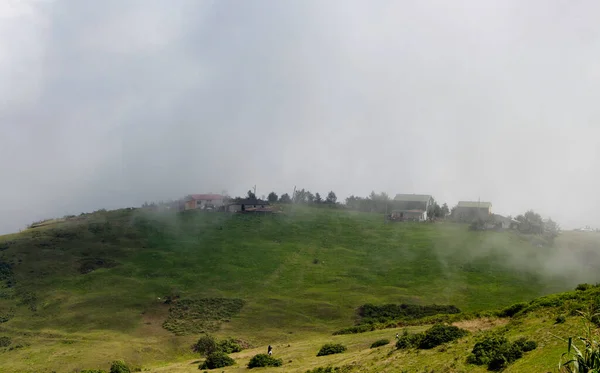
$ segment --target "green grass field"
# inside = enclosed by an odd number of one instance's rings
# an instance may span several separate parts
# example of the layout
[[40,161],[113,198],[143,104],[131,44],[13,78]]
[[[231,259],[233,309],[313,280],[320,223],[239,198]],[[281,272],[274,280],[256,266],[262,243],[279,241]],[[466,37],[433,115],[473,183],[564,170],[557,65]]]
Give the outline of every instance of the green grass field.
[[[214,333],[243,339],[257,347],[272,343],[291,363],[285,371],[302,371],[322,364],[311,355],[315,346],[332,339],[344,340],[351,347],[346,355],[321,358],[323,362],[373,361],[365,371],[398,371],[398,363],[412,369],[413,355],[400,358],[383,350],[362,350],[379,336],[396,334],[387,330],[349,336],[331,336],[332,331],[355,324],[357,306],[367,303],[454,304],[464,311],[494,309],[547,294],[570,289],[578,282],[596,282],[597,271],[586,273],[594,265],[589,261],[571,263],[568,271],[560,270],[562,250],[567,245],[572,252],[584,255],[594,248],[595,237],[563,236],[555,248],[539,248],[529,238],[510,233],[471,232],[463,225],[447,223],[425,224],[385,223],[381,215],[349,212],[335,209],[295,208],[282,215],[259,216],[193,212],[179,214],[128,210],[100,212],[6,236],[0,236],[0,262],[12,264],[14,287],[0,289],[0,313],[15,315],[0,325],[0,335],[10,336],[21,348],[0,352],[1,372],[69,372],[106,366],[115,358],[158,371],[198,371],[189,347],[199,334],[177,336],[161,327],[169,313],[169,306],[162,303],[165,296],[178,294],[183,300],[218,297],[244,300],[240,314],[226,316]],[[243,361],[250,352],[244,351],[237,356]]]

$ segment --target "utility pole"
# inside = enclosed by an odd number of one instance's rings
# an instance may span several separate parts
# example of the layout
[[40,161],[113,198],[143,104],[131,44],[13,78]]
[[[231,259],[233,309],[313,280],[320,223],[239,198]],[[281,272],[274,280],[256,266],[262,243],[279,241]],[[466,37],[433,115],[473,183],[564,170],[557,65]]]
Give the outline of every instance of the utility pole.
[[254,187],[254,195],[256,199],[256,184]]

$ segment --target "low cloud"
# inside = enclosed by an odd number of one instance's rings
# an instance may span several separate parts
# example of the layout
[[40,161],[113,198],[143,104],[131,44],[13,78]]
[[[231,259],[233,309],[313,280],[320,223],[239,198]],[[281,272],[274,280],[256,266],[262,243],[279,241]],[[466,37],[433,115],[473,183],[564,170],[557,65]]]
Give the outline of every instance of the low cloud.
[[13,231],[36,219],[97,209],[128,206],[195,193],[227,190],[232,194],[242,194],[256,183],[258,194],[291,192],[294,185],[323,193],[333,189],[341,200],[350,194],[366,195],[372,190],[400,193],[430,193],[443,202],[482,198],[491,201],[498,213],[517,214],[531,208],[570,227],[598,222],[597,140],[599,136],[597,105],[600,47],[595,18],[600,6],[591,0],[576,3],[503,1],[418,2],[362,1],[245,2],[176,0],[78,1],[11,0],[0,4],[0,118],[1,232]]

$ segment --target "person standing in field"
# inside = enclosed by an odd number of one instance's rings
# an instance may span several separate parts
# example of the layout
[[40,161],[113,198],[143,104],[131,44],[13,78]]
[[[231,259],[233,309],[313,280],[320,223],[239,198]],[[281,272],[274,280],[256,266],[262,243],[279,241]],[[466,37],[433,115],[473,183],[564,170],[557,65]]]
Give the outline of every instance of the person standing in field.
[[270,344],[268,347],[268,355],[271,356],[272,354],[272,347]]

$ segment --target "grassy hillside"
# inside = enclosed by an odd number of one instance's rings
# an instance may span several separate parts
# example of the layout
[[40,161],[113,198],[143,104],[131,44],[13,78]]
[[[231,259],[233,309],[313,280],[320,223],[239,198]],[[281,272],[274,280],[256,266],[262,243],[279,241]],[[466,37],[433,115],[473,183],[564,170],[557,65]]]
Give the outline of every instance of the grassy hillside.
[[[6,236],[0,236],[0,262],[12,268],[3,280],[9,287],[0,288],[0,321],[5,314],[7,321],[0,324],[0,335],[9,335],[24,347],[0,353],[0,358],[10,359],[9,371],[68,371],[105,365],[107,361],[119,358],[144,366],[191,358],[189,346],[202,328],[224,335],[243,338],[256,347],[266,343],[319,340],[334,330],[354,324],[357,307],[365,303],[453,304],[465,311],[499,308],[519,301],[528,301],[540,295],[571,288],[577,282],[595,282],[596,272],[581,271],[593,261],[571,261],[581,267],[563,272],[558,264],[564,261],[564,241],[555,248],[541,248],[527,238],[508,233],[470,232],[461,224],[384,224],[382,216],[325,209],[295,209],[282,216],[256,216],[193,212],[180,214],[127,210],[100,212]],[[182,326],[196,325],[196,333],[177,336],[161,326],[169,317],[169,307],[163,300],[170,295],[193,301],[209,297],[243,301],[241,312],[228,314],[227,308],[201,308],[198,312],[216,314],[213,321],[174,320],[171,330],[187,331]],[[589,255],[593,244],[587,242],[579,255]],[[362,338],[357,335],[338,338]]]

